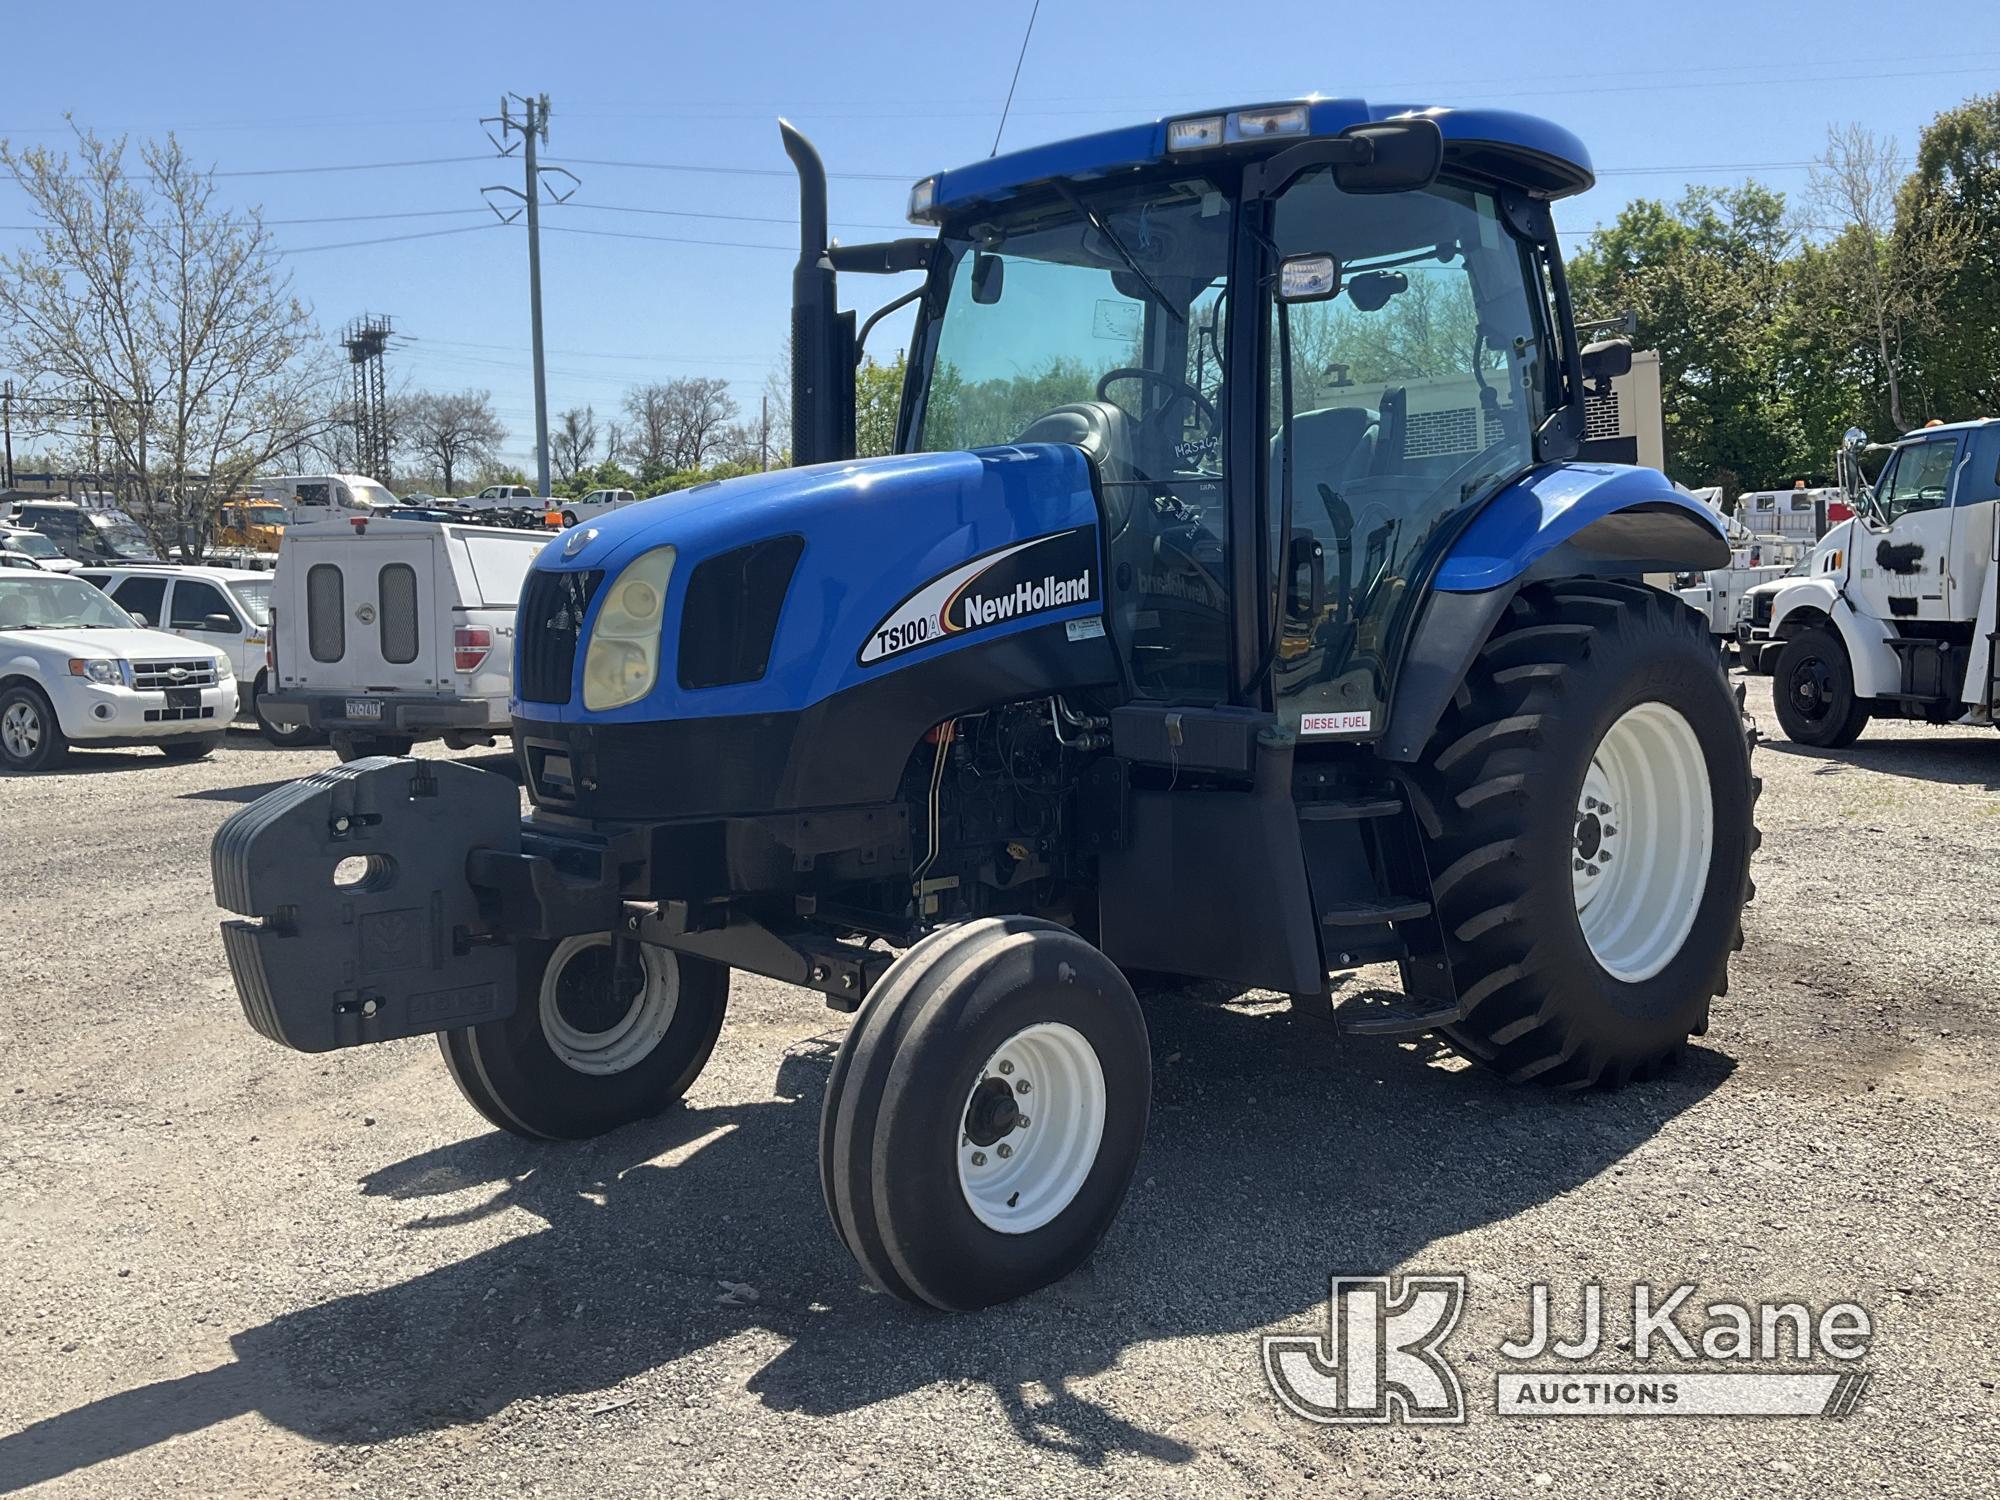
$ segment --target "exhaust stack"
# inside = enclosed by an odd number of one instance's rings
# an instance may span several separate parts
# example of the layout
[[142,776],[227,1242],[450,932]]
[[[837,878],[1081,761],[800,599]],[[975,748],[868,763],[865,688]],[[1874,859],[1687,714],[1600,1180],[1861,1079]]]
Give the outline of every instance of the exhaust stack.
[[851,459],[855,452],[854,383],[855,315],[838,310],[836,274],[829,255],[828,193],[825,169],[815,146],[789,122],[779,121],[784,148],[799,175],[801,250],[793,275],[791,405],[792,463],[800,465]]

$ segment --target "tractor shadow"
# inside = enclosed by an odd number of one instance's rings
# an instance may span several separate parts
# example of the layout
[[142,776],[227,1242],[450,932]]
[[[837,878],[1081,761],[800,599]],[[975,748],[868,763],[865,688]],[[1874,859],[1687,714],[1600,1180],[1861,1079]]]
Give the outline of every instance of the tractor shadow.
[[[1219,1006],[1188,992],[1153,1000],[1155,1110],[1131,1199],[1094,1259],[1066,1281],[1017,1303],[958,1317],[912,1308],[869,1288],[825,1223],[817,1172],[818,1107],[835,1043],[820,1038],[787,1051],[773,1102],[686,1108],[584,1145],[540,1147],[495,1132],[404,1160],[363,1180],[363,1194],[381,1198],[382,1243],[518,1208],[545,1227],[380,1290],[333,1298],[234,1334],[232,1364],[104,1397],[0,1439],[0,1491],[14,1491],[250,1412],[319,1443],[365,1445],[482,1420],[518,1401],[607,1391],[757,1326],[787,1342],[747,1383],[767,1408],[810,1417],[850,1412],[946,1382],[989,1386],[1021,1442],[1090,1467],[1125,1453],[1172,1465],[1196,1456],[1189,1442],[1130,1423],[1074,1388],[1138,1344],[1189,1336],[1240,1335],[1252,1369],[1258,1331],[1304,1317],[1325,1300],[1328,1274],[1397,1270],[1438,1239],[1510,1217],[1593,1179],[1723,1084],[1734,1064],[1700,1047],[1660,1079],[1616,1094],[1547,1095],[1438,1065],[1438,1048],[1337,1038],[1328,1026],[1273,1007]],[[725,1283],[755,1286],[749,1306],[718,1301]],[[450,1212],[426,1212],[426,1200],[449,1193]]]
[[1800,745],[1776,735],[1759,740],[1758,753],[1778,753],[1823,763],[1812,774],[1833,776],[1849,769],[1935,784],[1973,787],[1987,791],[2000,791],[2000,744],[1989,729],[1967,729],[1949,737],[1861,740],[1842,750],[1829,750]]

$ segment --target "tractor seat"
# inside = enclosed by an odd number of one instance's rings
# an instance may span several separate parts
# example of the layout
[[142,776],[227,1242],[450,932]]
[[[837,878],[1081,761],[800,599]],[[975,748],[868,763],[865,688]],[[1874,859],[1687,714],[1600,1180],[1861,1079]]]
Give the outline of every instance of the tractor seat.
[[[1317,495],[1321,484],[1336,491],[1370,472],[1375,458],[1377,413],[1362,407],[1330,407],[1297,413],[1292,421],[1293,459],[1293,491],[1296,505]],[[1270,478],[1275,511],[1284,458],[1284,438],[1282,434],[1272,439]]]
[[1092,461],[1105,485],[1126,484],[1142,479],[1132,462],[1133,447],[1129,431],[1129,418],[1123,409],[1111,401],[1091,400],[1067,404],[1053,409],[1036,418],[1016,437],[1018,443],[1065,443],[1081,448]]

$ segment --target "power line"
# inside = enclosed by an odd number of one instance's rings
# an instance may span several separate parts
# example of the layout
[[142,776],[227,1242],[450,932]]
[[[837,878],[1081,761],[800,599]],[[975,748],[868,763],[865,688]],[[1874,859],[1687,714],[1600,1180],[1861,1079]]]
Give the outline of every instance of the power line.
[[797,247],[751,242],[699,239],[687,237],[657,235],[634,232],[549,224],[542,226],[550,232],[576,235],[727,248],[747,248],[797,254]]
[[491,222],[443,229],[415,232],[408,234],[378,237],[287,248],[274,249],[271,253],[280,256],[286,256],[338,249],[352,248],[488,231],[502,226]]
[[[791,169],[682,163],[578,158],[550,158],[551,164],[574,165],[721,175],[791,178],[795,175]],[[907,183],[923,174],[911,172],[829,172],[828,177],[843,180]]]
[[989,155],[997,155],[1006,122],[1011,109],[1025,56],[1039,12],[1039,0],[1035,0],[1024,33]]

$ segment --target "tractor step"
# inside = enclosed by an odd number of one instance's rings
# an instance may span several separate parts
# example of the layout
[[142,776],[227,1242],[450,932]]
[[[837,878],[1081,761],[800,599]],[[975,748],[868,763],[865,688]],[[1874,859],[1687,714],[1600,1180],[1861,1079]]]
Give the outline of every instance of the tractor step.
[[1404,803],[1396,797],[1359,800],[1324,800],[1299,803],[1299,818],[1307,822],[1332,822],[1393,817],[1403,811]]
[[1418,920],[1431,915],[1432,907],[1428,901],[1392,898],[1387,900],[1352,902],[1324,908],[1321,913],[1322,924],[1329,927],[1358,927]]
[[1397,992],[1372,989],[1361,991],[1335,1007],[1332,1018],[1343,1034],[1372,1036],[1417,1034],[1454,1024],[1464,1018],[1461,1005],[1409,997]]

